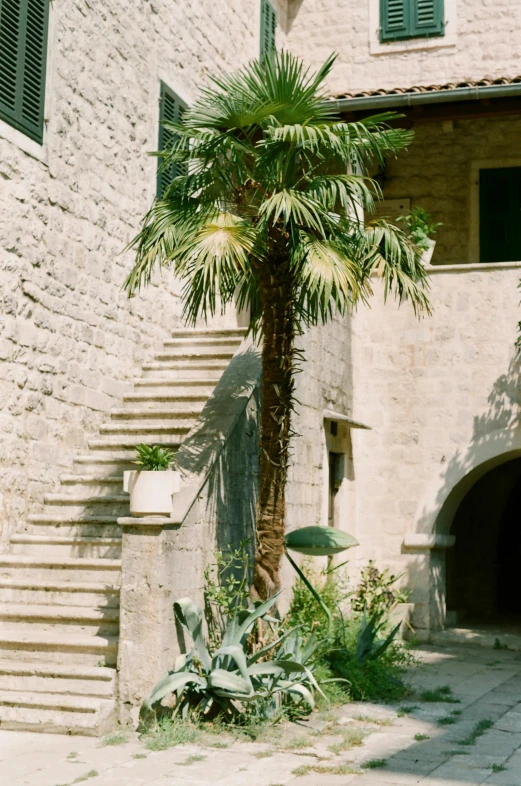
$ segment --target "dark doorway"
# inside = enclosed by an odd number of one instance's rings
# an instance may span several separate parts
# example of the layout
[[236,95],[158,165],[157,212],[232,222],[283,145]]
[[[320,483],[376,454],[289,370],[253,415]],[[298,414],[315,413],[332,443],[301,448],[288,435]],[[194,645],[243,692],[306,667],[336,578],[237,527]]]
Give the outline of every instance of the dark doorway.
[[521,260],[521,167],[504,168],[480,170],[479,190],[480,208],[480,262],[492,262],[515,261]]
[[521,619],[521,583],[519,578],[521,562],[521,459],[515,459],[491,470],[476,483],[467,494],[460,505],[454,519],[451,532],[456,538],[455,546],[447,552],[447,611],[457,614],[457,621],[490,622],[502,619]]

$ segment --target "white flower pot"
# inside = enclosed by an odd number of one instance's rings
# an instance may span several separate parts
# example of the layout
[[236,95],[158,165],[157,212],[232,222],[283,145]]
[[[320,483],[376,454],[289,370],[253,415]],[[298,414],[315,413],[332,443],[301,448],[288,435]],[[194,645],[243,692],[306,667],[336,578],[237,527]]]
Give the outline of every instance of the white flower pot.
[[179,491],[180,485],[180,473],[176,471],[125,471],[123,487],[125,492],[130,493],[130,514],[135,517],[158,516],[170,516],[173,508],[173,494]]
[[434,250],[436,243],[437,242],[429,238],[429,248],[423,251],[421,258],[422,263],[426,266],[430,265]]

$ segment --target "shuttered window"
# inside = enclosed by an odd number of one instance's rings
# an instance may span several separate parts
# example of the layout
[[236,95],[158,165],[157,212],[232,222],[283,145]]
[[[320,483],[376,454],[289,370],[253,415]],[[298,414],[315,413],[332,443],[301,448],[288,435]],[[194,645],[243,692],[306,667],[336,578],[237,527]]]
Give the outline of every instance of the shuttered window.
[[0,118],[21,131],[41,144],[43,139],[45,86],[49,0],[0,0]]
[[437,36],[444,35],[444,0],[380,0],[381,4],[380,40],[383,42],[411,38]]
[[[172,144],[175,138],[175,134],[163,125],[164,121],[179,122],[186,106],[181,100],[167,85],[162,82],[160,93],[160,118],[158,148],[159,151],[163,151],[169,148]],[[157,190],[157,197],[161,198],[172,181],[182,170],[182,165],[175,164],[167,168],[162,168],[162,159],[158,159]]]
[[261,20],[260,43],[260,61],[276,52],[276,34],[277,20],[276,13],[272,5],[266,0],[261,0]]
[[480,170],[479,183],[480,217],[480,262],[500,262],[521,261],[521,167],[511,167],[509,168],[487,169]]

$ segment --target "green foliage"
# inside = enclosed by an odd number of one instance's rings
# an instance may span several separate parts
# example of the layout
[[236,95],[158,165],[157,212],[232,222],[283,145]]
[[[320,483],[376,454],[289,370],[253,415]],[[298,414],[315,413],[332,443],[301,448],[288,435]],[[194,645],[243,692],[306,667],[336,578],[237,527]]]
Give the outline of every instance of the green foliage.
[[175,454],[172,450],[158,446],[149,446],[145,444],[139,444],[134,447],[139,458],[131,463],[138,465],[140,471],[163,471],[168,469],[175,461]]
[[460,703],[460,699],[453,696],[451,686],[443,686],[438,688],[421,692],[420,699],[425,702],[435,702],[456,703]]
[[429,241],[433,235],[442,224],[433,222],[429,213],[424,209],[420,207],[415,207],[405,216],[400,216],[397,220],[403,222],[406,226],[412,241],[418,248],[425,250],[429,248]]
[[375,660],[385,653],[395,638],[402,624],[398,623],[385,638],[379,638],[379,634],[386,626],[386,621],[380,622],[382,618],[379,612],[375,612],[369,619],[364,611],[357,636],[356,647],[356,658],[359,664],[365,663],[366,661]]
[[165,171],[177,166],[182,173],[175,177],[161,200],[156,200],[131,246],[136,249],[136,262],[124,285],[131,295],[150,280],[154,267],[171,266],[186,285],[183,293],[186,316],[192,321],[225,307],[238,294],[238,306],[250,306],[252,329],[259,324],[264,306],[259,295],[266,272],[282,261],[288,268],[288,284],[296,325],[328,320],[335,309],[345,311],[355,300],[369,297],[371,273],[379,269],[384,279],[385,293],[395,292],[399,298],[410,298],[415,308],[427,308],[425,271],[405,233],[384,221],[374,221],[366,228],[358,208],[372,211],[375,198],[382,198],[379,186],[365,174],[373,162],[383,163],[387,156],[394,156],[409,144],[413,134],[390,126],[395,117],[391,112],[349,123],[342,121],[326,98],[324,85],[336,58],[330,57],[314,75],[305,68],[301,60],[286,52],[260,62],[253,61],[236,72],[215,75],[178,122],[163,123],[171,133],[171,147],[158,153]]
[[476,725],[472,731],[467,737],[462,739],[458,741],[458,744],[467,746],[474,745],[479,737],[481,736],[489,729],[494,725],[493,721],[489,719],[481,719]]
[[[316,601],[312,593],[300,578],[294,583],[292,599],[285,624],[300,625],[303,635],[309,635],[316,630],[324,631],[328,621],[327,617]],[[323,570],[317,575],[313,575],[311,559],[306,559],[301,566],[301,570],[320,595],[325,605],[336,614],[337,624],[340,616],[339,609],[346,605],[350,595],[345,577],[339,573],[337,567]]]
[[491,768],[493,773],[499,773],[505,771],[507,768],[505,766],[500,764],[494,763]]
[[117,732],[113,734],[103,737],[100,744],[102,746],[117,746],[125,743],[128,741],[128,737],[126,733],[122,732]]
[[384,768],[387,764],[387,760],[381,759],[373,759],[366,762],[362,765],[364,768],[371,769]]
[[241,542],[237,549],[226,552],[219,551],[214,554],[215,562],[206,566],[204,574],[205,578],[204,592],[205,618],[207,625],[209,646],[216,649],[221,643],[226,629],[231,618],[241,611],[248,608],[250,602],[249,593],[251,583],[252,563],[250,556],[251,544],[249,539]]
[[430,739],[430,736],[426,734],[423,734],[419,733],[415,735],[414,740],[418,742],[425,741]]
[[146,732],[141,736],[147,750],[158,751],[164,750],[178,745],[195,742],[200,738],[201,732],[199,728],[188,719],[184,721],[176,717],[172,718],[164,717],[158,721],[148,726]]
[[399,590],[393,586],[401,577],[390,573],[387,569],[380,571],[375,565],[374,561],[370,560],[367,565],[361,572],[361,580],[353,595],[352,602],[352,610],[359,614],[367,613],[370,617],[375,617],[377,622],[387,616],[398,603],[407,601],[407,593]]
[[[212,719],[218,716],[224,721],[232,721],[249,711],[260,721],[277,717],[283,709],[306,713],[314,708],[313,694],[320,689],[307,664],[317,647],[313,640],[303,644],[299,630],[292,628],[253,653],[247,651],[247,642],[256,621],[269,619],[268,614],[278,595],[266,601],[253,603],[247,610],[238,611],[230,620],[219,648],[209,651],[203,635],[203,614],[199,606],[187,597],[174,603],[175,619],[185,635],[191,638],[193,645],[191,649],[178,657],[173,668],[156,686],[142,707],[142,719],[152,716],[164,698],[172,693],[175,700],[172,716],[190,717],[190,713],[197,712],[201,720]],[[186,649],[182,641],[181,650]]]

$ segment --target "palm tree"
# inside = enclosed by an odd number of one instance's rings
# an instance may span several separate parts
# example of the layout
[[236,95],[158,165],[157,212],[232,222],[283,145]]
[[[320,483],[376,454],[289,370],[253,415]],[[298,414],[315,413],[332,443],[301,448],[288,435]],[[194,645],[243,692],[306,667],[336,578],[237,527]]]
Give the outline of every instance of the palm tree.
[[333,65],[333,56],[315,73],[308,72],[300,60],[285,52],[262,63],[252,62],[235,73],[216,76],[178,123],[164,123],[171,134],[171,146],[160,155],[165,169],[173,167],[178,174],[145,217],[141,230],[130,246],[136,250],[136,262],[124,285],[130,296],[150,280],[154,267],[172,266],[176,275],[184,281],[184,313],[190,324],[237,299],[239,307],[250,308],[250,329],[262,334],[262,375],[260,434],[260,484],[257,511],[257,543],[253,593],[265,599],[280,588],[279,567],[284,548],[285,499],[297,354],[294,340],[303,327],[326,321],[336,312],[341,314],[371,294],[371,274],[383,276],[385,296],[392,291],[400,299],[409,299],[417,312],[428,309],[424,273],[417,250],[400,230],[381,220],[364,225],[363,211],[371,212],[380,193],[377,183],[366,175],[369,169],[407,146],[412,134],[388,125],[394,115],[381,115],[350,123],[342,122],[323,92],[323,84]]

